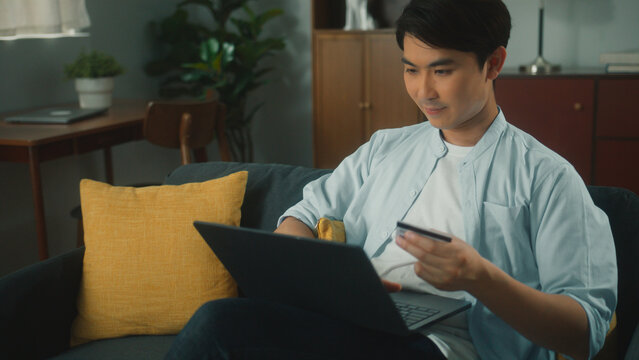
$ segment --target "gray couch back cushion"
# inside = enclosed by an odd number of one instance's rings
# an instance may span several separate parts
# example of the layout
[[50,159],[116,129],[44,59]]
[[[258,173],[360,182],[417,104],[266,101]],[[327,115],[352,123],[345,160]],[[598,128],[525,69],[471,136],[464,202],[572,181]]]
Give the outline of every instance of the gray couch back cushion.
[[201,182],[225,176],[238,171],[248,170],[248,182],[242,210],[241,226],[272,231],[276,228],[277,221],[284,211],[302,199],[302,189],[307,183],[326,174],[330,173],[330,170],[309,168],[297,166],[274,164],[241,163],[227,162],[211,162],[191,164],[179,167],[167,176],[164,184],[178,185],[190,182]]

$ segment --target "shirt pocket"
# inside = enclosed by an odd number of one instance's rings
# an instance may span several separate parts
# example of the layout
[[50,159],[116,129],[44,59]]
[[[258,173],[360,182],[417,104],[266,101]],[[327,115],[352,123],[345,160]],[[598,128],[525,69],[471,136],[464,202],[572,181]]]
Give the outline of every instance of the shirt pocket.
[[538,275],[534,252],[530,239],[530,233],[527,218],[527,208],[523,206],[506,206],[488,202],[483,202],[484,222],[484,244],[481,252],[484,257],[518,280],[534,287],[538,285]]

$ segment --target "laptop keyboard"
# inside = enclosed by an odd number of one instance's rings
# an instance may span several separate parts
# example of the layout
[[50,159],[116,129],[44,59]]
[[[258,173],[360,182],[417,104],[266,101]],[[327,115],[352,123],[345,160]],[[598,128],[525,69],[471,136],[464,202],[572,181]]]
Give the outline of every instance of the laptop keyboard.
[[427,318],[435,315],[441,311],[431,308],[412,305],[404,303],[395,303],[396,306],[400,314],[404,320],[407,326],[409,327]]

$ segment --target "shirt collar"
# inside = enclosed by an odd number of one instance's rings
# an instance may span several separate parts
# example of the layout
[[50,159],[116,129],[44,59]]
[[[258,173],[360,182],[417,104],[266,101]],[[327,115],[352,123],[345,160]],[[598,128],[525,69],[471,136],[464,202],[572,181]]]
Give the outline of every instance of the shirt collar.
[[479,141],[475,146],[473,150],[469,153],[466,159],[468,161],[473,161],[486,151],[489,149],[493,148],[506,129],[507,123],[503,114],[500,108],[498,106],[498,113],[496,117],[492,123]]
[[[481,155],[485,151],[492,147],[502,135],[507,125],[505,118],[501,110],[498,106],[498,113],[496,117],[484,134],[471,151],[466,158],[467,161],[472,161]],[[440,130],[432,126],[429,126],[428,139],[428,143],[433,154],[439,158],[445,155],[448,150],[440,134]]]

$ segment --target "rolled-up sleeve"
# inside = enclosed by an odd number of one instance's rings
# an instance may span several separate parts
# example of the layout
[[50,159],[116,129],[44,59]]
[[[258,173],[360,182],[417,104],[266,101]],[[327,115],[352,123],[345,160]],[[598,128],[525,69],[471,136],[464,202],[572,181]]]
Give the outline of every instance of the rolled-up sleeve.
[[346,211],[361,188],[370,171],[376,145],[384,135],[378,132],[371,137],[370,141],[361,146],[358,150],[343,160],[337,168],[330,174],[325,175],[307,184],[303,190],[303,199],[285,212],[278,220],[278,227],[286,217],[295,217],[313,229],[321,217],[325,217],[337,220],[342,220]]
[[594,356],[602,347],[617,300],[617,269],[614,243],[608,219],[604,212],[595,206],[585,186],[574,169],[568,165],[557,167],[552,175],[541,181],[539,186],[533,190],[530,207],[531,233],[539,271],[541,290],[547,293],[567,295],[576,300],[584,309],[588,319],[590,336],[589,341],[590,357]]

